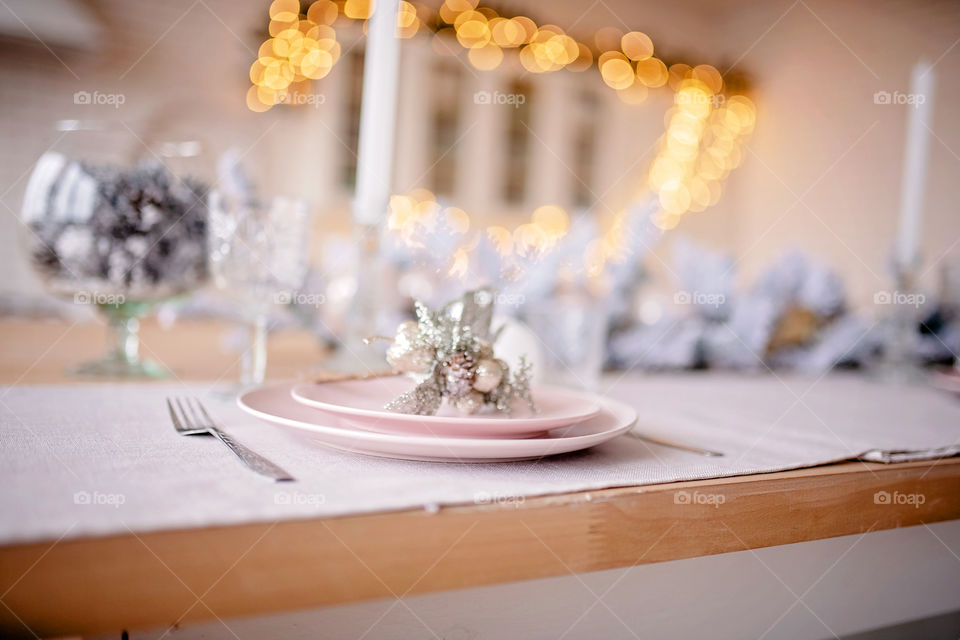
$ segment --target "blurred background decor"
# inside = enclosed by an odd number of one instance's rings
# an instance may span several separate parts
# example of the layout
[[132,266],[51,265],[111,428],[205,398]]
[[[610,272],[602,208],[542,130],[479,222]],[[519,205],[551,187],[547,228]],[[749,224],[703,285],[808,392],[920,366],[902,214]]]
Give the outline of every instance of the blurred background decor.
[[[384,109],[369,118],[373,150],[391,141],[396,151],[362,158],[364,67],[370,60],[372,2],[364,0],[207,3],[190,7],[59,1],[56,19],[26,2],[13,1],[0,24],[5,118],[0,125],[11,149],[0,166],[7,209],[21,210],[32,167],[45,150],[65,143],[51,122],[108,120],[127,138],[122,156],[113,144],[95,145],[132,167],[139,158],[158,160],[172,173],[229,192],[283,194],[310,208],[308,271],[287,305],[268,305],[267,331],[303,327],[331,348],[370,313],[356,311],[358,292],[377,290],[374,329],[386,332],[411,315],[414,298],[436,304],[471,287],[491,285],[499,290],[498,312],[536,329],[540,309],[568,315],[568,329],[542,330],[544,364],[582,356],[563,352],[553,334],[574,332],[587,342],[607,344],[604,365],[629,368],[778,367],[817,371],[905,351],[893,359],[949,361],[956,320],[935,298],[941,266],[957,260],[950,173],[956,169],[957,130],[948,106],[955,92],[957,11],[936,3],[911,11],[893,1],[876,5],[768,5],[744,0],[707,8],[693,0],[673,4],[611,3],[586,12],[571,2],[548,7],[520,1],[491,6],[472,0],[397,4],[395,54],[378,57],[396,64],[395,134],[377,136],[387,123]],[[86,305],[56,305],[40,291],[11,218],[5,218],[1,309],[84,318]],[[160,308],[164,320],[211,315],[237,318],[236,308],[208,290]],[[249,356],[250,342],[238,332],[221,344]],[[583,361],[580,384],[589,386],[599,365]],[[378,195],[356,182],[367,164]]]

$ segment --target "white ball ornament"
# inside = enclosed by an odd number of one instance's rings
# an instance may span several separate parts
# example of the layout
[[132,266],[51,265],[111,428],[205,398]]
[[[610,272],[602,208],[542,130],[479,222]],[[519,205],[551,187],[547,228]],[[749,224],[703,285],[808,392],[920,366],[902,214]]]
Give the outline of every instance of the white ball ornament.
[[477,413],[483,407],[483,394],[477,391],[472,391],[456,399],[455,405],[458,411],[463,414],[470,415]]
[[497,361],[490,359],[482,359],[477,364],[473,386],[474,390],[485,393],[492,391],[500,385],[503,377],[503,369]]

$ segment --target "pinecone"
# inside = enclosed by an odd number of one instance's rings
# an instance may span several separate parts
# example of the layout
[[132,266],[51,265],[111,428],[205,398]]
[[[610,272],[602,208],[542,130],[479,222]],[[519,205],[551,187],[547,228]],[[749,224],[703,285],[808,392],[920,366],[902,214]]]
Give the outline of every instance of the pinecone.
[[441,367],[441,373],[445,387],[445,395],[455,398],[463,396],[471,392],[476,371],[477,362],[473,354],[469,352],[457,352],[444,361]]

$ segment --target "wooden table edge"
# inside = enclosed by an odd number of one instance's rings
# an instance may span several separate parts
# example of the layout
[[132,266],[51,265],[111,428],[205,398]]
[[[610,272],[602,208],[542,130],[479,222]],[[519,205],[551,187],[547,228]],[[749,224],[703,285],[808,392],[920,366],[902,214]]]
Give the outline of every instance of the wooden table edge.
[[435,513],[422,509],[340,517],[294,520],[50,541],[0,546],[0,628],[13,635],[40,636],[106,632],[261,614],[654,563],[960,519],[960,458],[883,465],[851,462],[773,473],[651,485],[610,488],[516,500],[492,498],[489,504],[444,507]]

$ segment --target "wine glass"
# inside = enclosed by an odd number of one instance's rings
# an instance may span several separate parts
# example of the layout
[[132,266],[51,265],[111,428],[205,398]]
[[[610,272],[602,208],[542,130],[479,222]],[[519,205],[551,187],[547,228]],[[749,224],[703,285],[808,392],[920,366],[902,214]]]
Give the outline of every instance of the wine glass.
[[533,330],[543,344],[544,368],[542,382],[592,391],[598,390],[604,362],[608,321],[606,305],[603,300],[584,292],[568,292],[551,296],[526,311],[525,316]]
[[160,159],[153,155],[129,129],[117,122],[65,120],[56,123],[56,142],[37,161],[26,188],[21,214],[26,230],[24,236],[31,264],[50,292],[78,304],[93,305],[108,319],[109,349],[104,357],[71,370],[74,374],[110,377],[165,377],[171,374],[161,365],[139,358],[139,321],[163,301],[191,292],[207,279],[205,186],[195,181],[174,176]]
[[301,286],[307,271],[311,215],[307,204],[301,199],[279,196],[263,201],[253,198],[232,198],[220,191],[213,191],[210,200],[210,223],[209,246],[210,266],[215,287],[234,301],[244,322],[250,325],[250,341],[243,355],[240,380],[241,389],[263,384],[267,356],[266,343],[268,314],[273,305],[295,303],[296,289]]

